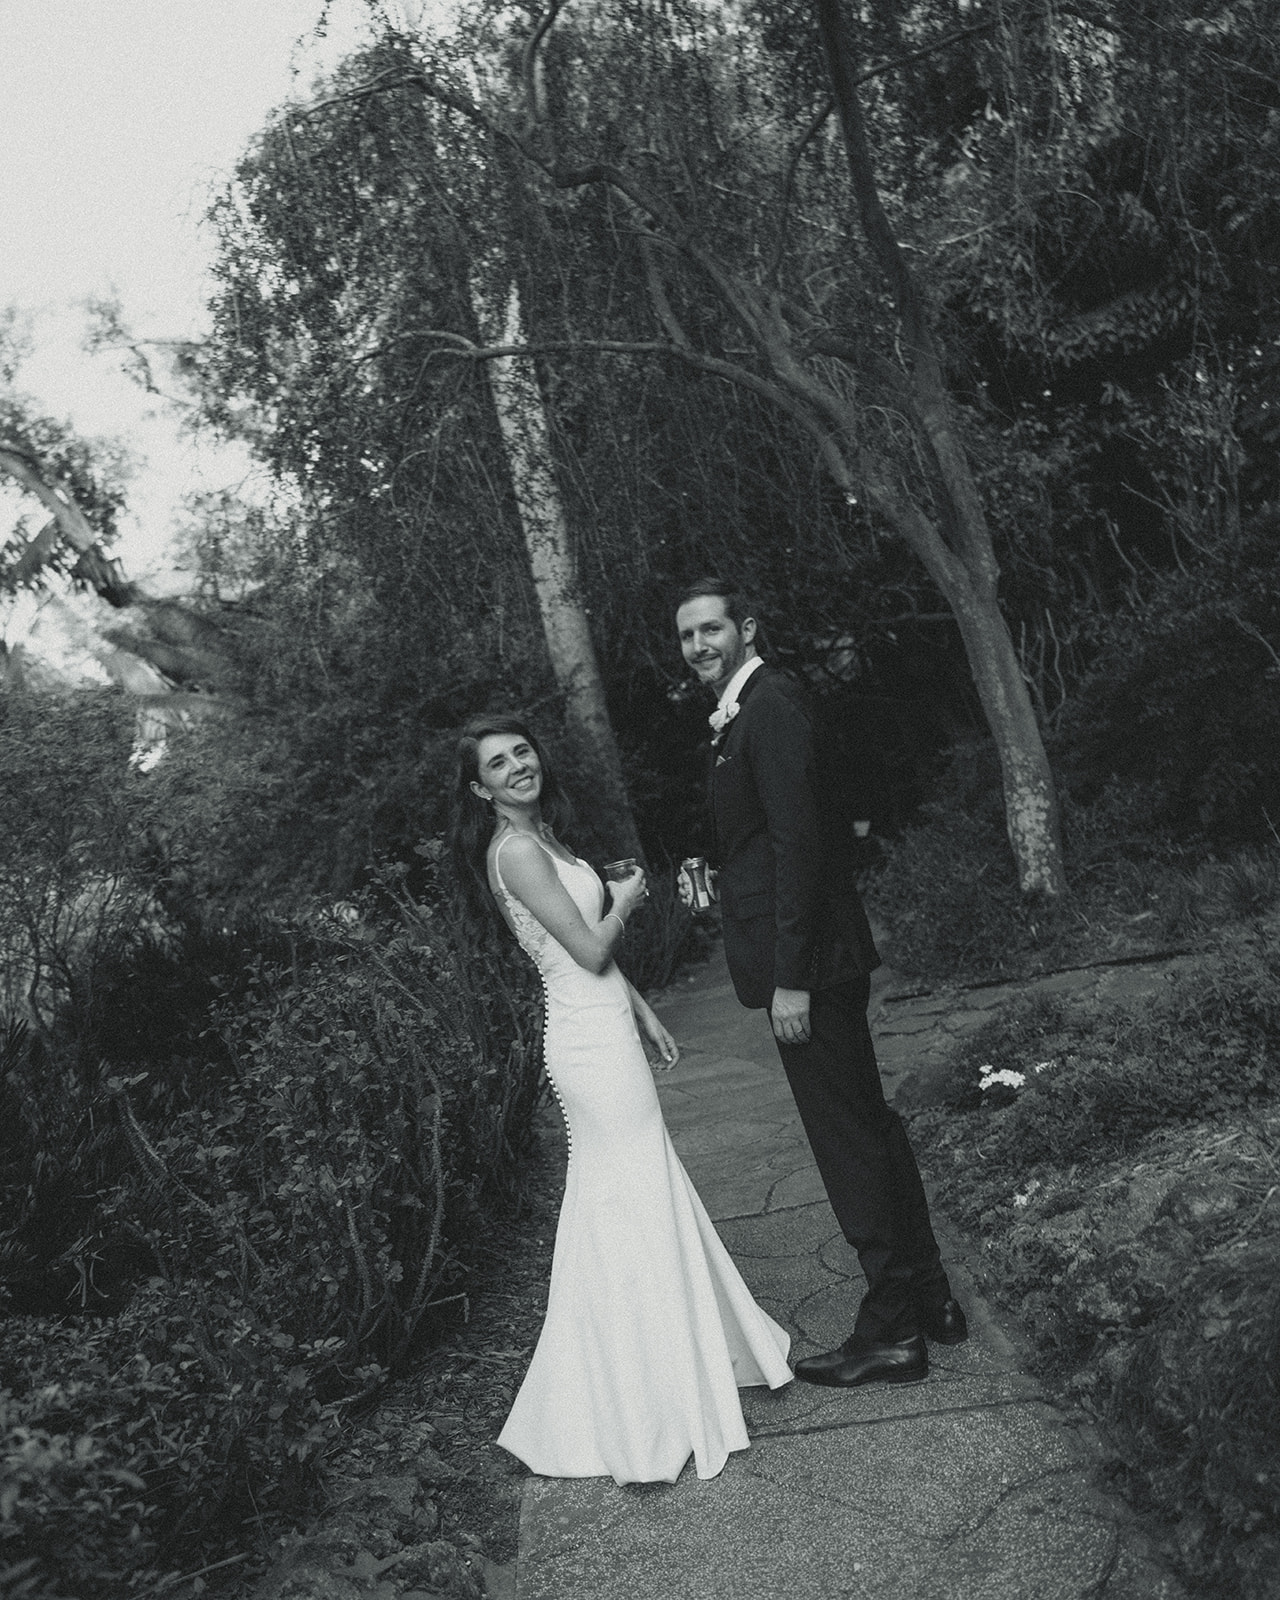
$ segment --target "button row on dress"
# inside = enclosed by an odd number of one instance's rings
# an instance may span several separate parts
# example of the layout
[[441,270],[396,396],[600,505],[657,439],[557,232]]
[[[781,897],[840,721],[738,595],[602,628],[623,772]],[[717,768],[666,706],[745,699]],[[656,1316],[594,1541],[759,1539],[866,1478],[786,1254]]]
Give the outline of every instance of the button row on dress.
[[[573,1136],[566,1108],[557,1085],[549,1072],[547,1072],[547,1079],[561,1111],[565,1126],[568,1150],[568,1158],[572,1157]],[[549,998],[546,977],[540,965],[538,965],[539,976],[542,984],[544,999],[544,1019],[548,1008]]]

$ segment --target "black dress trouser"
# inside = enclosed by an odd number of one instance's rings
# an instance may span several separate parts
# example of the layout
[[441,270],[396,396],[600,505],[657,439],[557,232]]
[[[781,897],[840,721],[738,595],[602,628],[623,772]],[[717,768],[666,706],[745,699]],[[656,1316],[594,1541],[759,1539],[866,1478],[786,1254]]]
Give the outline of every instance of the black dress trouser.
[[856,1251],[868,1285],[854,1327],[855,1338],[870,1342],[896,1342],[918,1333],[918,1311],[950,1299],[950,1290],[933,1232],[919,1171],[901,1120],[885,1100],[866,1014],[870,979],[866,974],[810,995],[810,1041],[801,1045],[775,1041],[831,1205],[845,1237]]

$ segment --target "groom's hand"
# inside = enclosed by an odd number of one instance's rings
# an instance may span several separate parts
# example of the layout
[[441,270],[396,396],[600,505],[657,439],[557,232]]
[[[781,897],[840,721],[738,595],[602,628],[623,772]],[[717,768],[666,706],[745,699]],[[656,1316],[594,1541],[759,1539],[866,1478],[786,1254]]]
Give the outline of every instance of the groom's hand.
[[779,1041],[796,1044],[808,1043],[810,1035],[810,992],[805,990],[776,988],[771,1009],[771,1018],[774,1034]]
[[[682,868],[676,876],[677,893],[681,903],[687,909],[692,910],[694,906],[694,897],[692,884],[687,873]],[[711,901],[715,903],[719,903],[718,876],[718,869],[707,867],[706,872],[706,882]]]

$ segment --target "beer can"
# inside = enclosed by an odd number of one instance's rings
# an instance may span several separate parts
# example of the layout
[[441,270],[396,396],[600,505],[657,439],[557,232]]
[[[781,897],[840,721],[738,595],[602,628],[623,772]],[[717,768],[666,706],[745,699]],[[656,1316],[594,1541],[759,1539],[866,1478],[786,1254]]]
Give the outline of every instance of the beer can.
[[713,902],[708,881],[706,859],[701,857],[691,857],[682,861],[680,869],[691,895],[691,909],[696,913],[707,910]]

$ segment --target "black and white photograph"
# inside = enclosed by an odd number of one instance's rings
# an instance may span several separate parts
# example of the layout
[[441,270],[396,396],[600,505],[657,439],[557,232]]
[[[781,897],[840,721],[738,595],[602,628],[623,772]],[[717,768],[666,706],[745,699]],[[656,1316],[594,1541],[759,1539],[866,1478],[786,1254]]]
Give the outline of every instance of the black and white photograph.
[[1280,1600],[1280,0],[0,0],[0,1600]]

